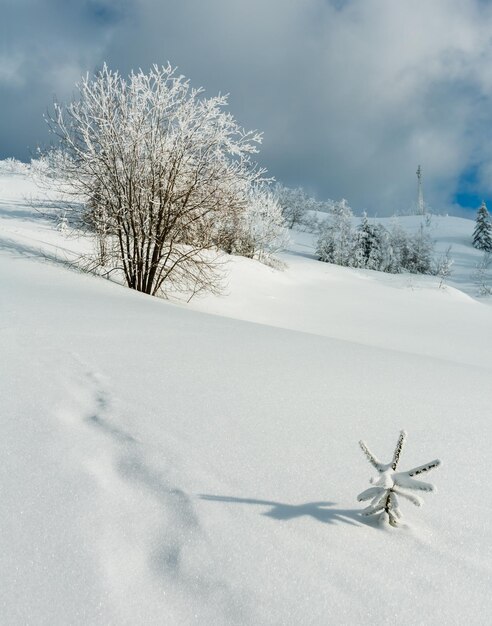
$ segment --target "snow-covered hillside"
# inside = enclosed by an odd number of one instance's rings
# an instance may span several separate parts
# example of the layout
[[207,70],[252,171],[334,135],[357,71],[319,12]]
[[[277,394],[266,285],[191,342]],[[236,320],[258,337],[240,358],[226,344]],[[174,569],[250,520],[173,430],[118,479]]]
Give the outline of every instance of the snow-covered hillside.
[[[40,192],[21,174],[0,175],[0,391],[2,399],[0,551],[3,623],[8,624],[416,624],[485,624],[492,610],[492,503],[487,482],[491,438],[492,308],[471,297],[474,252],[466,241],[474,223],[456,218],[436,218],[436,237],[443,248],[452,240],[456,263],[452,286],[438,290],[436,278],[387,275],[332,266],[313,260],[311,236],[299,233],[283,258],[288,267],[281,272],[242,258],[230,261],[228,296],[199,299],[186,306],[144,296],[106,280],[71,271],[52,258],[66,258],[81,242],[67,238],[25,200]],[[444,464],[431,478],[438,488],[421,509],[401,503],[409,526],[389,531],[360,516],[356,495],[367,487],[372,471],[357,444],[362,437],[383,461],[389,460],[401,427],[410,432],[400,465],[404,470],[439,456]]]

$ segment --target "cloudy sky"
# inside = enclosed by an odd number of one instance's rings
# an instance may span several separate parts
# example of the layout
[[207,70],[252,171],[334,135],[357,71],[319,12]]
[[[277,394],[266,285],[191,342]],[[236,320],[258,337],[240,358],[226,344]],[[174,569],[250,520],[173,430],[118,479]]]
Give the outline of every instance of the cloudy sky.
[[276,179],[290,186],[302,186],[320,199],[346,197],[355,210],[383,215],[406,210],[417,200],[416,168],[422,164],[426,202],[437,212],[461,213],[492,197],[492,0],[0,0],[0,159],[11,155],[27,161],[38,145],[48,142],[43,116],[55,98],[64,101],[73,97],[75,83],[84,72],[96,70],[105,62],[124,73],[168,61],[209,94],[230,93],[230,109],[242,125],[265,131],[260,161]]

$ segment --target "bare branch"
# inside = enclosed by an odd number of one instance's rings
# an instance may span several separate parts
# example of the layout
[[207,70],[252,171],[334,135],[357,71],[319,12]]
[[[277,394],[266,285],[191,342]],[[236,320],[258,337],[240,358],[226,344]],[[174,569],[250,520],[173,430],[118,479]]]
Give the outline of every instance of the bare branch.
[[359,444],[362,450],[371,464],[376,469],[380,472],[383,472],[387,467],[379,461],[370,451],[365,443],[361,440]]
[[407,432],[403,430],[400,433],[398,441],[394,452],[392,461],[391,466],[393,470],[396,470],[400,457],[402,449],[407,437]]

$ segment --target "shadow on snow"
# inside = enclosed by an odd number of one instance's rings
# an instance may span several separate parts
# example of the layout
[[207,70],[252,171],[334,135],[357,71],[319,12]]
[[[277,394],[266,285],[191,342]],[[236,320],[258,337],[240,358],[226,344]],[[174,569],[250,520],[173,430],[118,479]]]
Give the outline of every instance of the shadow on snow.
[[323,523],[330,524],[342,523],[354,526],[369,526],[375,528],[377,527],[373,520],[366,519],[361,514],[360,510],[356,509],[345,509],[333,508],[336,503],[326,501],[312,502],[296,505],[263,500],[204,494],[200,494],[200,498],[204,500],[237,504],[242,504],[255,505],[269,507],[262,515],[281,521],[287,521],[296,518],[307,516]]

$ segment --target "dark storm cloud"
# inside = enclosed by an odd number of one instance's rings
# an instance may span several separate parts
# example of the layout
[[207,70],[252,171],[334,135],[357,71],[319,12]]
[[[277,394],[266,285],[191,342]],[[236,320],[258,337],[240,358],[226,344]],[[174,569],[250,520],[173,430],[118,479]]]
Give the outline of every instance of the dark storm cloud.
[[265,132],[261,161],[275,177],[289,185],[303,185],[321,198],[345,196],[355,208],[383,214],[408,209],[416,194],[415,169],[420,162],[424,169],[426,198],[437,211],[449,210],[459,187],[472,185],[474,194],[492,195],[492,48],[490,38],[492,19],[490,3],[477,0],[171,0],[72,0],[1,0],[0,93],[3,111],[0,138],[0,154],[27,157],[27,147],[46,140],[41,116],[56,94],[61,100],[70,97],[74,83],[85,70],[93,70],[105,61],[124,72],[170,61],[197,86],[203,85],[210,96],[218,91],[230,93],[231,112],[247,127],[259,128]]
[[123,17],[124,6],[113,2],[97,2],[93,0],[0,0],[0,100],[2,113],[0,127],[0,157],[15,156],[27,160],[38,144],[48,141],[43,115],[55,97],[68,98],[73,93],[75,83],[83,73],[91,69],[103,59],[108,42],[115,26]]

